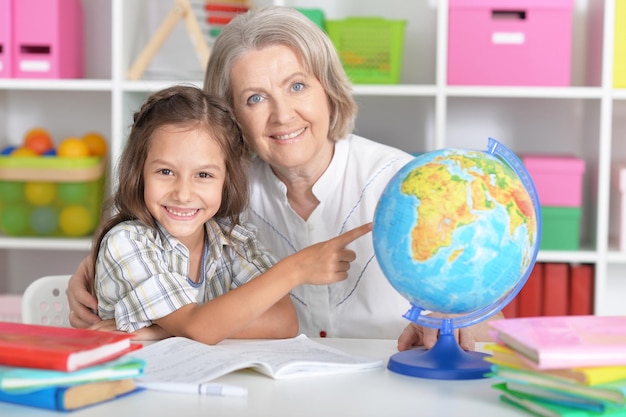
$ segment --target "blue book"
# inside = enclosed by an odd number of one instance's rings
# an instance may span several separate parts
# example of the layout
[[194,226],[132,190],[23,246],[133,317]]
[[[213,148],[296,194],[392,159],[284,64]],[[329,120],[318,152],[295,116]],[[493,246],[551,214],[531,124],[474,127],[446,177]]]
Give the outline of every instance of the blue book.
[[142,390],[136,386],[134,380],[129,378],[120,380],[94,382],[71,386],[43,388],[39,390],[20,393],[12,393],[5,391],[0,391],[0,401],[39,408],[62,411],[70,411],[112,400],[128,394]]
[[131,378],[137,377],[141,375],[145,366],[145,360],[125,356],[113,361],[71,372],[58,371],[42,369],[0,366],[0,390],[11,393],[25,392],[38,390],[46,387],[69,386],[92,382]]

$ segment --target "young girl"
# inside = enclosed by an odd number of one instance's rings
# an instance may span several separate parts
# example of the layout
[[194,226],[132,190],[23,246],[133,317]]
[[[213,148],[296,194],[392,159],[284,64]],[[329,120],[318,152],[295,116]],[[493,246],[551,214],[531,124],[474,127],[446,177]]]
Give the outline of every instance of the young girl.
[[344,248],[348,243],[372,229],[369,223],[332,240],[315,245],[284,259],[273,267],[275,259],[259,245],[253,231],[239,224],[239,214],[247,204],[246,152],[240,130],[227,104],[219,98],[205,95],[200,89],[188,86],[175,86],[153,94],[134,116],[134,123],[118,166],[119,187],[112,198],[113,217],[102,224],[94,237],[95,291],[98,301],[98,314],[104,320],[93,328],[114,329],[136,333],[139,339],[161,338],[170,335],[184,336],[210,344],[229,338],[275,338],[292,337],[298,333],[297,315],[287,294],[299,284],[326,284],[346,279],[350,262],[355,258],[354,252]]

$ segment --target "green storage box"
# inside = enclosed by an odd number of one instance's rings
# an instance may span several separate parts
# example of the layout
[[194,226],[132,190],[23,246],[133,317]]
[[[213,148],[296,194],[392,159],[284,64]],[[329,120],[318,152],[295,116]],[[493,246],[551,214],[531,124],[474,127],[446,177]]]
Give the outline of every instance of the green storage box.
[[580,207],[565,207],[541,206],[542,216],[542,230],[541,235],[540,250],[578,250],[580,241],[580,224],[582,211]]
[[325,31],[325,17],[324,13],[322,9],[312,8],[304,8],[296,7],[296,9],[307,17],[312,21],[320,28]]
[[0,156],[0,232],[10,236],[77,237],[89,235],[94,231],[99,222],[104,189],[105,159],[98,157],[76,158],[46,157],[22,157]]

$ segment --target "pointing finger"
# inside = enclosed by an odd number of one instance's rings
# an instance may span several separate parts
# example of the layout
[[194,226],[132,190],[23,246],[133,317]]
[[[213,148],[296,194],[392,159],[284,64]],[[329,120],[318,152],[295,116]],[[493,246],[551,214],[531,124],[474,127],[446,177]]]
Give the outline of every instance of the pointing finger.
[[370,222],[350,230],[330,240],[332,241],[341,247],[345,247],[350,243],[360,237],[366,234],[372,230],[372,223]]

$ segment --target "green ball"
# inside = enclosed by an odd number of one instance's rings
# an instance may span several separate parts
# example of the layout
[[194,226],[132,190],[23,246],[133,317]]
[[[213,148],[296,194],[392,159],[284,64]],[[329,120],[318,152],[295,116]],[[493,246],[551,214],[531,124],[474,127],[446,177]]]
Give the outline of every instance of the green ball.
[[58,183],[58,194],[62,202],[66,204],[79,204],[87,201],[90,196],[91,188],[89,182],[71,182],[65,183],[61,182],[63,183]]
[[30,207],[27,205],[14,204],[3,207],[0,216],[0,228],[4,233],[8,235],[21,236],[26,235],[29,230]]
[[24,182],[6,181],[0,181],[0,202],[6,203],[8,204],[22,202],[24,197]]
[[57,208],[50,206],[41,206],[33,209],[30,216],[30,225],[35,234],[42,235],[50,235],[56,232],[58,228],[58,224],[59,214]]

